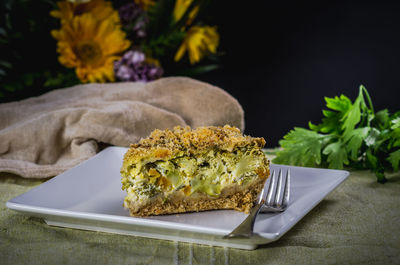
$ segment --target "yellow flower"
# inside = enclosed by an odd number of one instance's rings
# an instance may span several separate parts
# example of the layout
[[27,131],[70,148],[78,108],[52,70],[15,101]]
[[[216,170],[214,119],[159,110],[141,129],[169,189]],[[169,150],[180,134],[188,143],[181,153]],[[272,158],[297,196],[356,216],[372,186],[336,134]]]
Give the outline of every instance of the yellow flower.
[[62,24],[61,30],[52,30],[52,36],[58,41],[57,46],[57,51],[60,55],[58,59],[60,63],[69,68],[74,68],[79,79],[83,82],[97,82],[114,81],[114,75],[113,62],[120,58],[119,54],[130,46],[130,42],[125,39],[125,34],[110,18],[102,21],[95,19],[91,12],[80,16],[76,16]]
[[[185,13],[193,1],[194,0],[176,0],[174,9],[173,14],[175,21],[179,21]],[[188,16],[188,20],[185,24],[190,25],[198,14],[199,8],[198,6],[197,6],[192,9]]]
[[210,53],[216,53],[216,50],[219,44],[219,36],[216,30],[216,27],[204,26],[205,27],[197,26],[192,26],[186,34],[186,35],[174,58],[175,61],[179,61],[182,57],[186,51],[188,51],[190,63],[194,64],[200,61],[205,54]]
[[92,13],[95,18],[99,20],[111,19],[115,23],[120,23],[119,16],[117,11],[113,9],[111,2],[102,0],[92,0],[87,2],[79,1],[74,2],[68,1],[63,1],[57,2],[58,10],[54,10],[49,13],[53,16],[60,19],[62,23],[69,20],[78,15],[81,15],[85,13]]
[[150,9],[149,8],[154,6],[155,4],[155,0],[134,0],[135,4],[139,5],[142,9],[146,11]]

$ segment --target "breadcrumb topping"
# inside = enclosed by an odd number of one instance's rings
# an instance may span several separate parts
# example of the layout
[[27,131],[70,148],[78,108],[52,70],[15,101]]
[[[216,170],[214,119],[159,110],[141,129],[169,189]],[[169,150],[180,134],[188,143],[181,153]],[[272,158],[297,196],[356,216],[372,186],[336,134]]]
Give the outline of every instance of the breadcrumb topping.
[[152,157],[156,159],[168,159],[179,153],[193,154],[203,152],[210,149],[218,149],[232,152],[235,148],[239,148],[247,146],[252,146],[260,148],[264,147],[266,141],[262,138],[259,138],[243,135],[238,128],[227,125],[223,127],[219,126],[200,127],[196,129],[191,129],[189,126],[185,127],[177,126],[170,130],[169,129],[163,130],[155,129],[148,138],[141,139],[139,143],[131,144],[129,151],[126,154],[124,160],[132,162],[137,161],[146,157]]

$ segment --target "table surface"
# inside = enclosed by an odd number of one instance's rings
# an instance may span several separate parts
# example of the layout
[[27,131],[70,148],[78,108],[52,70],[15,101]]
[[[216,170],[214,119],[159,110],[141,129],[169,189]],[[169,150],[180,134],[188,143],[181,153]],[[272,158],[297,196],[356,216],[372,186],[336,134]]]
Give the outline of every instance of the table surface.
[[388,175],[389,181],[384,184],[377,183],[374,175],[368,171],[351,171],[350,176],[286,234],[280,240],[251,251],[160,240],[129,236],[48,226],[40,219],[15,212],[6,208],[5,204],[8,200],[25,192],[45,181],[26,179],[6,173],[0,173],[0,264],[400,264],[400,173]]

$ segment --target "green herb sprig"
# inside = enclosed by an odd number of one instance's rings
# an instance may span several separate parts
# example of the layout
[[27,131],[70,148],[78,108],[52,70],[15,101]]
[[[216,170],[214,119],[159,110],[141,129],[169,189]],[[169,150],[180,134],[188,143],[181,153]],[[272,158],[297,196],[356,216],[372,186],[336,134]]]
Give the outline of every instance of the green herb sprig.
[[376,174],[378,182],[382,183],[386,182],[385,171],[398,171],[400,162],[400,111],[391,115],[387,109],[379,111],[375,113],[371,99],[365,87],[361,84],[358,96],[353,103],[346,95],[325,99],[328,110],[323,110],[323,118],[320,124],[309,123],[309,129],[296,127],[283,137],[279,143],[282,148],[278,153],[273,163],[315,167],[327,167],[341,170],[345,166],[358,169],[370,169]]

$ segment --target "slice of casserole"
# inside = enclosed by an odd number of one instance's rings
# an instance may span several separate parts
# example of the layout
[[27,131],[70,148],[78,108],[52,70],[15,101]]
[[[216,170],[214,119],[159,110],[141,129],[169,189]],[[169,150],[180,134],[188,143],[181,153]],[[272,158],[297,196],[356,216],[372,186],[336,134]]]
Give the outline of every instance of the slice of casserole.
[[256,138],[242,135],[239,129],[227,125],[223,127],[202,127],[192,130],[188,127],[176,127],[172,130],[154,130],[149,137],[131,146],[125,155],[121,171],[122,177],[122,189],[127,191],[127,195],[124,201],[124,206],[130,210],[132,216],[145,216],[217,209],[233,209],[248,213],[269,175],[269,163],[261,149],[265,143],[264,138]]

